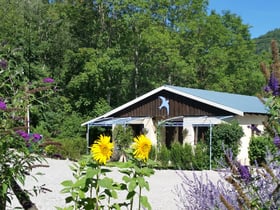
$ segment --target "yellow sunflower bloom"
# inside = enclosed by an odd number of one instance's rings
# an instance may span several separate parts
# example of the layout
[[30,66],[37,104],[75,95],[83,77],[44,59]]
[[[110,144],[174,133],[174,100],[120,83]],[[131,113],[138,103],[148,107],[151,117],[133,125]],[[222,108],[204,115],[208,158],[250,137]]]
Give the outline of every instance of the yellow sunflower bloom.
[[134,150],[133,154],[135,158],[140,159],[146,162],[148,159],[150,150],[151,150],[152,145],[151,140],[144,135],[140,135],[140,136],[134,138],[134,142],[133,146],[132,146]]
[[91,146],[91,150],[92,158],[99,163],[105,165],[106,163],[111,157],[113,153],[114,144],[110,142],[110,136],[106,136],[100,135],[99,139],[97,139],[95,143]]

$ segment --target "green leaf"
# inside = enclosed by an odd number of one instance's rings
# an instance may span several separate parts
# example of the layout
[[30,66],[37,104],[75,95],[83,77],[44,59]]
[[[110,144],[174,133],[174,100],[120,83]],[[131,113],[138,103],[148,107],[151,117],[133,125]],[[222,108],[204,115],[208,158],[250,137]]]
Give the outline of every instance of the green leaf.
[[127,183],[130,182],[131,178],[128,176],[123,176],[122,179],[124,181]]
[[118,168],[131,168],[135,165],[130,161],[126,161],[128,162],[118,162]]
[[62,182],[61,185],[66,186],[64,187],[69,187],[73,186],[73,181],[71,180],[66,180]]
[[119,204],[115,204],[111,207],[113,207],[113,209],[120,210],[121,209]]
[[119,198],[118,197],[118,193],[114,190],[111,191],[112,196],[111,197],[115,199]]
[[100,172],[98,171],[100,170],[96,169],[89,167],[86,172],[86,178],[91,178],[95,176]]
[[150,210],[152,209],[150,203],[149,204],[147,196],[141,196],[140,198],[140,202],[142,206],[143,204],[143,207],[148,208]]
[[70,197],[65,198],[65,202],[68,203],[72,202],[73,201],[73,197],[72,196],[68,196]]
[[111,190],[111,192],[109,189],[105,189],[104,192],[104,193],[110,197],[114,198],[115,199],[119,198],[118,197],[118,195],[116,191],[115,190]]
[[73,185],[74,188],[79,187],[80,188],[84,188],[85,186],[86,181],[86,177],[84,177],[76,181]]
[[104,188],[111,189],[113,188],[113,179],[106,177],[105,178],[98,180],[98,184],[102,187]]
[[143,176],[147,176],[150,177],[153,173],[154,175],[154,169],[146,167],[142,168],[141,169],[141,174],[145,175]]
[[127,200],[131,200],[134,196],[136,193],[135,191],[132,191],[128,193],[126,198]]
[[134,190],[137,186],[137,183],[135,179],[132,179],[129,184],[128,188],[129,192],[134,191]]
[[149,185],[147,181],[142,177],[137,177],[137,179],[138,183],[141,188],[145,187],[148,191],[149,189]]
[[85,197],[85,192],[81,190],[79,192],[79,197],[82,199],[86,198]]
[[107,168],[102,168],[101,171],[102,174],[108,173],[112,171],[113,170],[111,170]]

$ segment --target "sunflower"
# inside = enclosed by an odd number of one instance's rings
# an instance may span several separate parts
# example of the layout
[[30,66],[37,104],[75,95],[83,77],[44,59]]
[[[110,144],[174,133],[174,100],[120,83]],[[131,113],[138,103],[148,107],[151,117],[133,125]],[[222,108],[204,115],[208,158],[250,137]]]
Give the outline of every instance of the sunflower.
[[110,136],[106,136],[100,135],[99,139],[97,139],[95,143],[91,146],[91,153],[94,160],[101,164],[103,164],[105,165],[106,163],[110,158],[113,152],[113,150],[114,144],[110,142]]
[[134,150],[133,154],[135,158],[140,159],[146,162],[148,159],[150,150],[152,145],[151,140],[144,135],[140,135],[140,136],[134,138],[134,142],[133,146],[132,146]]

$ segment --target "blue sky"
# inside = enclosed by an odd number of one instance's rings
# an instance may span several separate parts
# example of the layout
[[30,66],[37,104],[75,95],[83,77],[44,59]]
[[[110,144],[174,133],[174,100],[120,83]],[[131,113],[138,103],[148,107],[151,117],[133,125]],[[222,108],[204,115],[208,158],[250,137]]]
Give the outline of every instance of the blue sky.
[[261,0],[209,0],[209,4],[208,9],[215,10],[219,13],[223,10],[229,10],[233,13],[241,17],[243,24],[247,24],[251,26],[250,30],[252,39],[265,34],[269,31],[273,30],[276,28],[280,28],[280,0],[265,0],[267,1]]

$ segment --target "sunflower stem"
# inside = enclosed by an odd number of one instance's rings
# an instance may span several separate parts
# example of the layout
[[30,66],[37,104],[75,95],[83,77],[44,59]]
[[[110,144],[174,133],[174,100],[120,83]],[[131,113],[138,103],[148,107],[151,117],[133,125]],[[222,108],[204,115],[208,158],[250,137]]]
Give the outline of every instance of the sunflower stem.
[[140,210],[141,204],[141,199],[142,187],[139,186],[139,199],[138,210]]
[[101,174],[101,169],[99,165],[99,171],[96,176],[96,205],[95,209],[97,210],[101,209],[99,207],[99,183],[98,185],[99,177],[100,172]]

